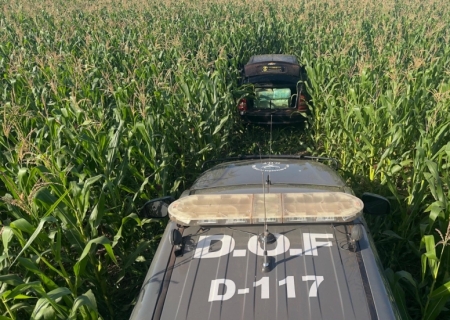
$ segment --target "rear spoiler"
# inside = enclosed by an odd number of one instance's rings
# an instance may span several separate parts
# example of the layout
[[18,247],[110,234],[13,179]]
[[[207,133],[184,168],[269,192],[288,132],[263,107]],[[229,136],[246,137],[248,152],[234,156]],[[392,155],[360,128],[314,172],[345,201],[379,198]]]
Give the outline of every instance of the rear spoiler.
[[243,160],[266,159],[286,159],[309,160],[314,160],[320,162],[331,161],[333,169],[337,170],[340,168],[340,164],[338,160],[334,158],[303,155],[240,155],[236,157],[231,157],[209,160],[202,163],[201,169],[203,170],[206,164],[215,163],[228,161]]

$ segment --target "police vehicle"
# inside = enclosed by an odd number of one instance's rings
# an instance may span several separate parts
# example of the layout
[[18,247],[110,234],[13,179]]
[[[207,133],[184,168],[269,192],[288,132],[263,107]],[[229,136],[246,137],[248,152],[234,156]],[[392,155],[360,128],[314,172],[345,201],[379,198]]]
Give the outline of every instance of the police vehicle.
[[387,214],[391,208],[387,199],[374,194],[366,193],[358,199],[333,168],[322,163],[331,159],[305,156],[247,156],[219,164],[206,171],[175,201],[169,197],[151,200],[144,206],[143,215],[154,218],[169,215],[170,219],[138,297],[131,319],[195,320],[204,319],[218,320],[253,319],[263,320],[288,319],[327,319],[331,320],[376,319],[384,320],[401,318],[386,281],[363,214]]

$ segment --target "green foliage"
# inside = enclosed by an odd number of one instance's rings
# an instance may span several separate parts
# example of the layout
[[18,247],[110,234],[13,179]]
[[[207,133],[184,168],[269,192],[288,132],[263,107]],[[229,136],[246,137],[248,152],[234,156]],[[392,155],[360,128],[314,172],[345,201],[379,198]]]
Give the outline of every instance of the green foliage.
[[[127,318],[156,248],[165,223],[139,219],[139,207],[148,199],[169,194],[176,196],[195,179],[204,160],[247,153],[295,153],[306,150],[317,155],[327,155],[340,159],[343,174],[358,194],[368,190],[390,197],[395,212],[390,217],[367,217],[402,316],[414,319],[433,319],[448,316],[450,252],[446,249],[449,233],[450,83],[447,78],[450,66],[450,5],[434,0],[381,1],[277,1],[159,1],[155,2],[103,0],[99,1],[2,1],[0,15],[0,206],[0,319],[43,318]],[[240,97],[239,70],[252,54],[293,53],[306,66],[313,103],[311,120],[302,128],[274,128],[272,146],[267,128],[244,126],[236,119],[236,99]]]

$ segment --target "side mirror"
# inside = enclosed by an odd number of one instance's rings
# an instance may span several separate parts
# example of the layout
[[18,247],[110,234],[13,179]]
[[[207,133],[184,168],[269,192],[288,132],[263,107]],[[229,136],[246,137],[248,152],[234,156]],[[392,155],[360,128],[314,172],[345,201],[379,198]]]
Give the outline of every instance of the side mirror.
[[140,213],[141,217],[150,218],[163,218],[167,216],[168,214],[168,207],[170,203],[174,201],[174,198],[170,196],[166,197],[160,198],[150,200],[146,202],[140,211]]
[[364,193],[361,199],[364,203],[364,207],[363,212],[368,214],[375,215],[380,215],[389,214],[390,212],[390,204],[389,200],[379,195],[371,193]]

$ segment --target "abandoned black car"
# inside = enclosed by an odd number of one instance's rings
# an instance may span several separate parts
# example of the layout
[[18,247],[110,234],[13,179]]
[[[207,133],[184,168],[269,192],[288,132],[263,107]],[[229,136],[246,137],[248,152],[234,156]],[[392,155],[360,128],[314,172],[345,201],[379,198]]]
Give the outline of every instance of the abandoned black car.
[[250,86],[251,93],[242,98],[238,102],[238,110],[241,117],[244,121],[259,124],[288,124],[304,122],[306,113],[309,111],[308,106],[309,96],[306,91],[305,80],[306,82],[306,72],[304,68],[300,66],[295,56],[289,55],[272,54],[268,55],[260,55],[252,56],[249,61],[244,67],[243,81],[242,82],[244,86]]
[[363,214],[387,214],[391,208],[386,198],[366,193],[359,199],[332,168],[320,162],[323,158],[303,156],[246,156],[236,160],[219,164],[203,173],[192,186],[175,201],[169,197],[151,200],[145,206],[142,214],[148,217],[162,217],[168,214],[171,220],[168,224],[138,297],[131,319],[161,319],[165,320],[184,319],[258,319],[263,320],[286,319],[328,319],[332,320],[375,319],[385,320],[401,318],[389,289],[385,284],[383,274]]

